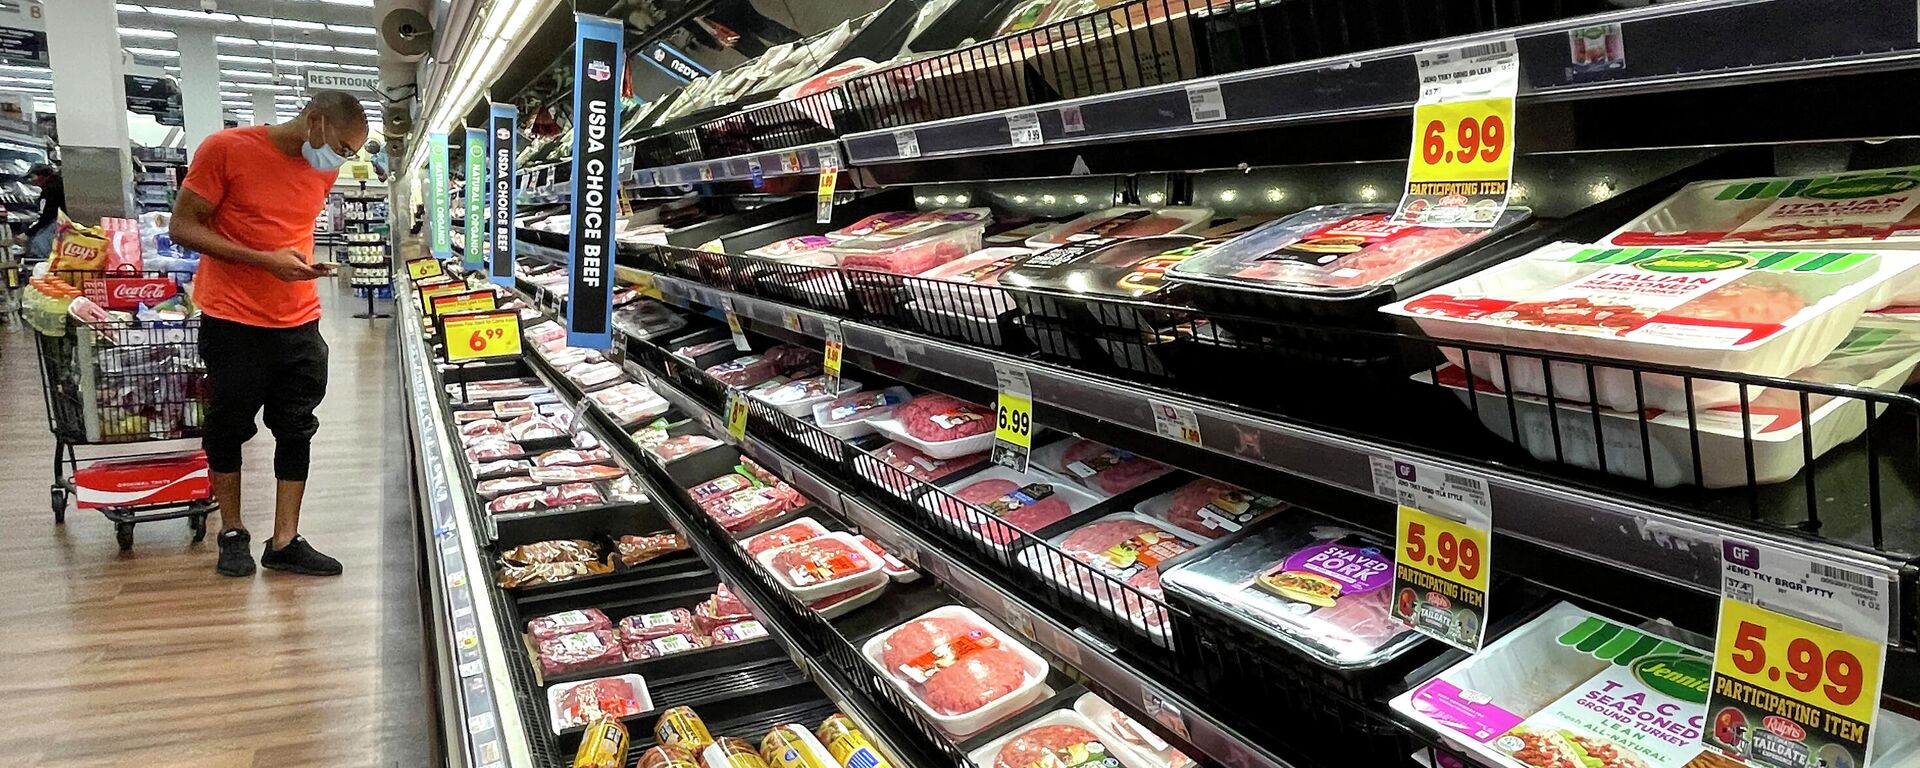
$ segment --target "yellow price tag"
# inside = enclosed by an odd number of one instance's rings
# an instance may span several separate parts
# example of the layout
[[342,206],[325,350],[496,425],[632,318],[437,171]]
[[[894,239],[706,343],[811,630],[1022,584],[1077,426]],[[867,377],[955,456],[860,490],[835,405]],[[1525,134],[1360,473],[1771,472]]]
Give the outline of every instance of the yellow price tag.
[[497,309],[495,294],[489,289],[456,293],[444,294],[433,296],[429,308],[429,316],[439,316]]
[[1509,96],[1485,99],[1417,105],[1415,109],[1415,123],[1418,133],[1409,177],[1411,182],[1498,182],[1503,189],[1512,172],[1511,128],[1514,118],[1514,99]]
[[1392,219],[1397,224],[1484,227],[1493,226],[1506,208],[1513,166],[1515,130],[1515,103],[1520,65],[1514,40],[1505,37],[1460,47],[1428,49],[1415,54],[1420,96],[1413,111],[1413,131],[1406,188]]
[[729,392],[726,411],[727,429],[730,436],[736,441],[743,439],[746,431],[750,409],[750,405],[744,393],[736,390]]
[[503,310],[443,316],[442,321],[448,362],[457,362],[520,356],[522,341],[519,316],[516,311]]
[[724,302],[724,318],[731,335],[732,340],[737,350],[744,352],[751,351],[750,341],[745,335],[740,319],[733,309],[730,299]]
[[[1715,647],[1709,713],[1716,713],[1706,732],[1706,742],[1736,754],[1750,755],[1774,752],[1769,744],[1786,742],[1846,747],[1856,757],[1827,764],[1863,764],[1870,728],[1878,708],[1884,643],[1872,640],[1723,596]],[[1744,729],[1722,728],[1721,719],[1740,719]]]
[[838,394],[840,386],[844,342],[843,341],[843,331],[837,323],[827,322],[822,365],[829,392]]
[[466,283],[459,281],[448,281],[424,285],[419,288],[419,293],[422,308],[430,314],[434,299],[438,297],[462,293],[467,290]]
[[1394,597],[1392,611],[1395,618],[1419,631],[1459,647],[1477,651],[1484,640],[1491,543],[1489,531],[1405,505],[1398,506],[1394,566]]
[[410,279],[418,281],[444,274],[442,265],[438,260],[430,258],[424,258],[407,261],[406,266]]
[[1006,443],[1030,450],[1033,425],[1031,398],[1003,391],[998,395],[995,437],[997,441]]
[[819,181],[817,193],[816,210],[816,223],[830,223],[832,219],[838,173],[838,168],[834,166],[823,166],[820,170],[818,176]]

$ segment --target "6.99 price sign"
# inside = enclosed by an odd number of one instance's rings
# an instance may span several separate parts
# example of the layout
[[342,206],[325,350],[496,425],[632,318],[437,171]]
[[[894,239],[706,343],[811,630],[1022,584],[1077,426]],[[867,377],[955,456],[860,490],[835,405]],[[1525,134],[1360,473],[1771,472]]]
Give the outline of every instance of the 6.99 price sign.
[[1402,504],[1398,510],[1392,615],[1403,624],[1455,646],[1476,652],[1483,642],[1489,577],[1489,531]]
[[1027,470],[1034,426],[1032,411],[1032,393],[1030,381],[1025,370],[996,366],[996,378],[999,388],[995,411],[995,440],[990,457],[992,462],[1023,473]]
[[447,360],[454,363],[520,356],[522,339],[518,312],[511,310],[442,315],[442,337],[445,341]]
[[1506,208],[1512,172],[1514,125],[1514,102],[1518,81],[1518,64],[1512,39],[1502,39],[1456,48],[1422,51],[1416,56],[1420,74],[1421,97],[1414,110],[1414,130],[1406,190],[1394,218],[1397,223],[1459,227],[1491,227]]

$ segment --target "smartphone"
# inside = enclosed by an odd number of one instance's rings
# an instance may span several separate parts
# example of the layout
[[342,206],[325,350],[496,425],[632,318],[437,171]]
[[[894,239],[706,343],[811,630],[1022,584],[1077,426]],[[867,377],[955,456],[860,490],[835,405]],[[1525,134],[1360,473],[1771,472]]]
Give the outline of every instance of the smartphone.
[[323,276],[334,276],[338,273],[340,266],[337,262],[319,261],[309,265]]

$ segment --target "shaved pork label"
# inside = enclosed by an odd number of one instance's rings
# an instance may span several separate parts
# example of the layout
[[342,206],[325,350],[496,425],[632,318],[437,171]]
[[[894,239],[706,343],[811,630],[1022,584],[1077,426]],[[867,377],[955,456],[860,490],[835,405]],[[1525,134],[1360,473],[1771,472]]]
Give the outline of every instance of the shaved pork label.
[[930,650],[900,665],[899,671],[911,680],[923,684],[939,671],[953,665],[968,655],[979,651],[999,647],[999,639],[984,629],[975,629],[964,635],[950,639],[935,646]]
[[1305,548],[1288,557],[1280,566],[1257,579],[1260,587],[1281,597],[1323,607],[1330,607],[1341,598],[1376,591],[1390,585],[1393,579],[1391,560],[1378,548],[1337,543],[1326,543]]

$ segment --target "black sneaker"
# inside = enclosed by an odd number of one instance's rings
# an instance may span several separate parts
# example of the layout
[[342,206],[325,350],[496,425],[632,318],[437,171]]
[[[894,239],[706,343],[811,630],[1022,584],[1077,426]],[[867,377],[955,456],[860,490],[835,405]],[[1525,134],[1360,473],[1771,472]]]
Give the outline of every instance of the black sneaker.
[[231,577],[244,577],[254,574],[257,566],[250,552],[250,533],[243,529],[232,529],[220,533],[217,538],[219,552],[216,569],[219,574]]
[[260,559],[261,566],[270,569],[315,576],[333,576],[342,574],[343,568],[340,562],[315,550],[302,536],[296,536],[287,546],[275,550],[269,541]]

